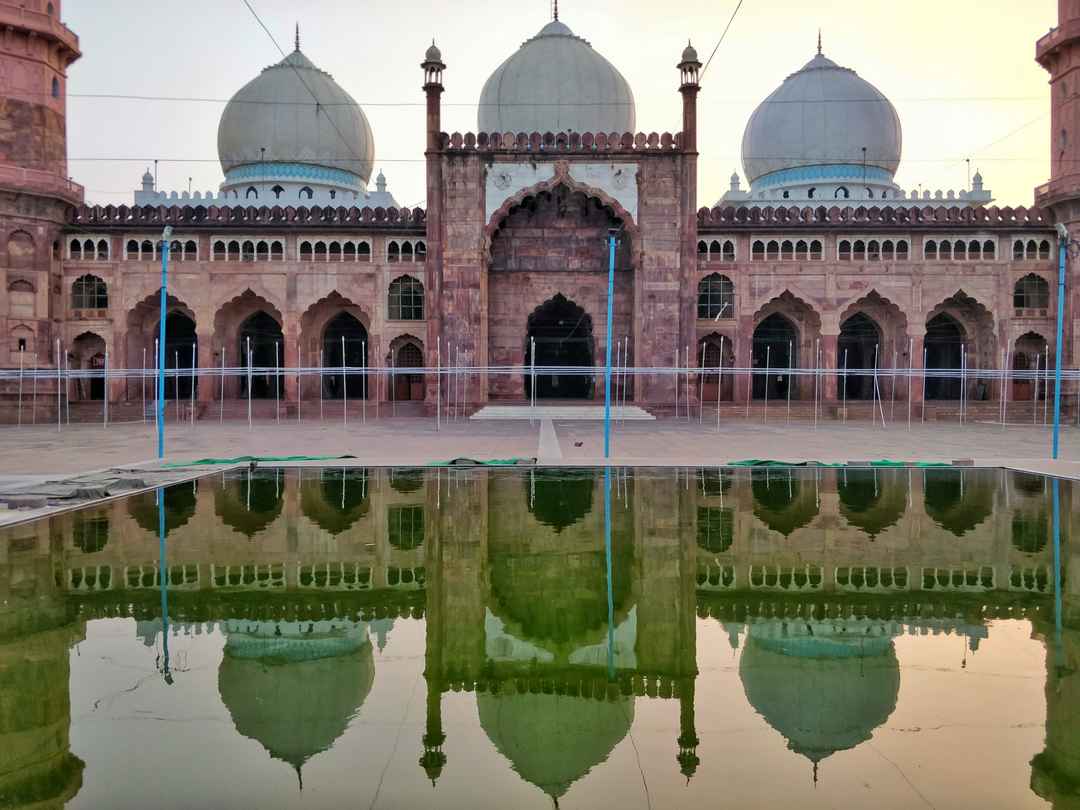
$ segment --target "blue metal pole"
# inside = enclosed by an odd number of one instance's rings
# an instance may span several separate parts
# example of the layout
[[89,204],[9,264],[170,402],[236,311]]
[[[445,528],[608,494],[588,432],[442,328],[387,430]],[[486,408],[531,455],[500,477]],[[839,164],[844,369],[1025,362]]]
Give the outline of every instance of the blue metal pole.
[[616,233],[609,233],[609,242],[608,292],[607,301],[606,326],[605,398],[604,425],[604,458],[610,458],[610,429],[611,407],[611,371],[613,328],[613,293],[616,243]]
[[167,281],[168,261],[171,232],[171,228],[167,227],[163,234],[162,251],[159,334],[158,357],[157,390],[157,409],[158,459],[164,458],[165,427],[164,413],[165,397],[165,358]]
[[1057,316],[1055,354],[1055,383],[1052,458],[1057,460],[1059,453],[1060,416],[1061,408],[1061,383],[1063,344],[1063,327],[1065,292],[1065,275],[1068,240],[1059,238],[1059,257],[1057,303]]

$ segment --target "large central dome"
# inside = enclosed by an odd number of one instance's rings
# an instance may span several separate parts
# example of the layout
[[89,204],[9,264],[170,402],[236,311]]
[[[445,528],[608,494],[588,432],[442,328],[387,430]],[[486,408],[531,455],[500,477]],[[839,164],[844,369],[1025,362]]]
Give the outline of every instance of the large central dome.
[[902,143],[901,124],[894,107],[882,93],[850,69],[841,67],[822,54],[818,54],[799,71],[791,75],[755,110],[746,127],[742,145],[743,169],[752,184],[766,175],[786,170],[823,166],[864,166],[885,170],[889,182],[899,166]]
[[267,68],[235,94],[226,107],[219,123],[218,148],[222,168],[228,178],[231,169],[251,164],[270,164],[312,166],[330,170],[332,174],[350,173],[366,184],[371,175],[374,156],[374,141],[370,126],[361,108],[327,73],[317,68],[298,48],[280,62]]
[[633,94],[628,83],[615,67],[563,23],[556,20],[545,25],[537,35],[527,41],[497,69],[485,83],[479,102],[478,126],[479,132],[531,132],[624,133],[634,131],[636,120]]

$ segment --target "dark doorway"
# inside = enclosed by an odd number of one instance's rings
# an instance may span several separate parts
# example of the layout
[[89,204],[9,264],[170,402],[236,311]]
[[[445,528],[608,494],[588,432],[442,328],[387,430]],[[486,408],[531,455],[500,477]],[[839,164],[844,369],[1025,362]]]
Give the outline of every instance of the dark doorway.
[[99,401],[105,399],[105,382],[104,378],[105,362],[105,355],[102,353],[98,353],[91,356],[88,361],[88,367],[91,371],[100,376],[95,376],[88,380],[89,399]]
[[181,312],[175,311],[167,315],[165,323],[166,328],[165,345],[165,366],[167,370],[180,369],[179,375],[175,377],[167,376],[165,380],[165,394],[166,400],[181,398],[187,399],[191,397],[193,384],[197,387],[197,382],[193,383],[190,373],[192,368],[197,366],[197,343],[196,326],[193,319]]
[[[753,398],[764,399],[767,390],[769,399],[786,398],[791,380],[790,374],[782,370],[794,367],[797,354],[798,335],[793,324],[784,316],[774,313],[763,320],[754,331],[752,349],[752,365],[755,370],[753,377]],[[763,370],[767,368],[774,370],[772,374],[757,373],[758,369]],[[798,391],[797,386],[792,392],[793,397],[797,398]]]
[[[260,310],[247,318],[242,325],[239,334],[239,355],[241,359],[240,367],[247,368],[249,360],[248,352],[250,348],[250,361],[252,369],[277,367],[279,362],[283,337],[280,325],[273,317]],[[258,399],[274,398],[277,394],[276,386],[279,381],[273,373],[253,373],[251,377],[251,397]],[[242,397],[248,395],[248,375],[241,376],[240,389]]]
[[402,373],[401,369],[423,368],[424,362],[422,351],[415,343],[403,343],[396,351],[394,359],[394,395],[395,401],[422,401],[424,397],[424,378],[422,374],[416,373]]
[[328,372],[338,368],[337,373],[328,373],[323,377],[324,397],[328,399],[367,399],[367,375],[362,372],[349,371],[345,376],[339,371],[343,365],[349,368],[367,368],[368,334],[362,323],[354,316],[346,312],[341,312],[330,321],[325,328],[323,342],[323,363]]
[[936,371],[951,370],[957,372],[955,376],[941,377],[927,376],[925,388],[925,400],[959,400],[961,388],[960,373],[965,335],[963,327],[951,316],[941,313],[928,321],[925,341],[927,369],[931,372]]
[[[532,360],[530,352],[531,341],[535,340],[535,363],[537,367],[562,367],[591,369],[594,365],[594,348],[591,319],[582,308],[558,294],[529,315],[525,351],[525,364],[527,370]],[[592,373],[541,373],[536,376],[536,398],[575,399],[587,399],[592,397],[594,380]],[[532,396],[532,376],[525,371],[525,396]]]
[[873,369],[879,364],[881,336],[874,321],[866,315],[860,312],[847,319],[842,325],[838,343],[837,365],[841,368],[846,368],[848,373],[843,379],[844,390],[839,393],[849,399],[860,400],[873,398]]

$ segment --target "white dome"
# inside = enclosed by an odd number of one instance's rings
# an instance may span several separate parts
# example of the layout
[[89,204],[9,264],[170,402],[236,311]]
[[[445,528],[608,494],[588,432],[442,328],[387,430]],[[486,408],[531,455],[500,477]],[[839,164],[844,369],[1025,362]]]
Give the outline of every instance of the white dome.
[[799,71],[791,75],[755,110],[746,127],[742,144],[743,169],[751,183],[764,175],[788,169],[812,166],[862,166],[864,158],[867,166],[880,168],[892,176],[898,168],[902,145],[901,124],[894,107],[882,93],[850,69],[842,67],[825,57],[820,52]]
[[277,64],[269,67],[235,94],[224,109],[219,125],[217,149],[224,173],[239,166],[258,163],[301,164],[351,173],[366,183],[371,174],[374,157],[374,141],[370,126],[360,106],[325,72],[319,69],[298,49]]
[[594,50],[588,42],[574,35],[565,24],[556,20],[547,24],[536,36],[528,40],[489,77],[481,93],[478,115],[479,132],[536,132],[619,133],[634,132],[636,119],[633,94],[627,81],[612,64]]

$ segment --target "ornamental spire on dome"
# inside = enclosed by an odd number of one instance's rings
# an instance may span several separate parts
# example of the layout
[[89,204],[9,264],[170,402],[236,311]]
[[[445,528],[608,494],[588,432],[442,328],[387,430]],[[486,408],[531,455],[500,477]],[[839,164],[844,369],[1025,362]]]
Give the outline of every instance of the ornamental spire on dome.
[[554,21],[558,21],[559,17],[558,10],[558,0],[553,0],[553,4],[552,11]]
[[300,52],[300,35],[299,24],[297,20],[295,27],[295,50]]
[[817,47],[817,54],[822,56],[822,37],[821,30],[820,27],[818,32]]

